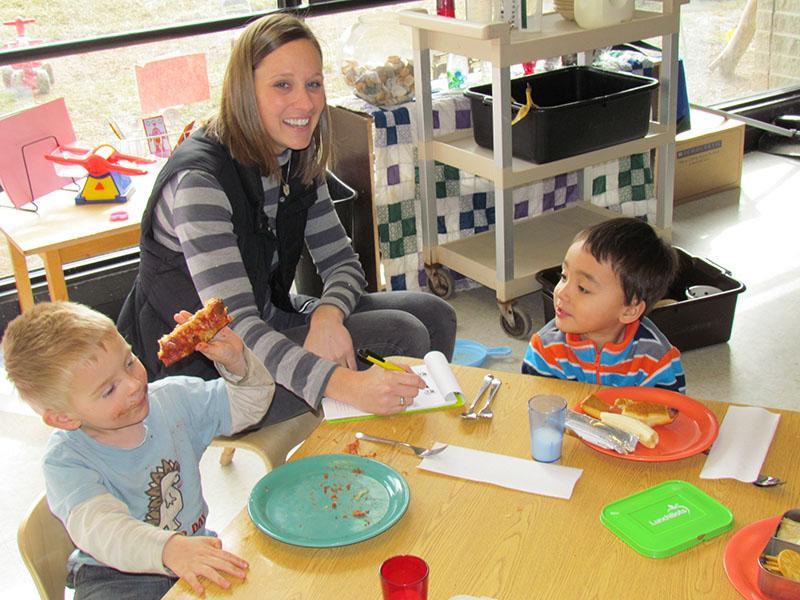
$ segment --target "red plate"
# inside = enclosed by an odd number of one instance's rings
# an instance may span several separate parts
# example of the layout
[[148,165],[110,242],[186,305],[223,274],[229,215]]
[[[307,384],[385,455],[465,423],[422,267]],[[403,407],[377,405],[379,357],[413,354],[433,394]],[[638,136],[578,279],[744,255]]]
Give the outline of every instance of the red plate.
[[765,547],[781,519],[781,515],[752,523],[739,530],[729,541],[724,552],[724,566],[726,574],[732,584],[743,597],[749,600],[768,600],[767,596],[762,593],[758,585],[758,557]]
[[[651,449],[638,444],[634,452],[625,455],[584,441],[584,443],[601,453],[628,460],[652,462],[672,461],[692,456],[710,448],[718,434],[719,426],[715,415],[705,406],[688,396],[660,388],[646,387],[620,387],[602,389],[594,394],[601,400],[612,407],[617,398],[623,397],[639,401],[654,402],[679,409],[679,414],[673,423],[655,427],[659,437],[659,443]],[[576,411],[583,412],[577,406]]]

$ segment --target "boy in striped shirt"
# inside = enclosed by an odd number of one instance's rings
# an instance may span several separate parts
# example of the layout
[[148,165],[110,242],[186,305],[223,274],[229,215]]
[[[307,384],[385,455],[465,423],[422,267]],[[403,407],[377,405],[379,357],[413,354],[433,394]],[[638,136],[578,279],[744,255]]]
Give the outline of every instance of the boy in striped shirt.
[[660,238],[649,224],[634,218],[616,218],[585,229],[575,237],[564,258],[560,280],[554,291],[555,318],[532,337],[523,360],[522,373],[611,386],[648,386],[664,388],[683,393],[685,389],[685,378],[678,349],[674,347],[654,323],[644,316],[666,292],[677,271],[678,259],[674,249]]

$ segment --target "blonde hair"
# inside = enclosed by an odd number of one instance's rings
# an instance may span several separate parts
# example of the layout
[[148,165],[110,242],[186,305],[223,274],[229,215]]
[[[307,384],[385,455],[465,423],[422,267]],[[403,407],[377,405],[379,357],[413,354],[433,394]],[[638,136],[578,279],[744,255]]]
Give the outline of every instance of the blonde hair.
[[[278,173],[280,168],[275,155],[275,142],[267,133],[262,123],[257,104],[254,81],[254,70],[262,60],[272,52],[284,45],[295,40],[306,40],[312,43],[322,57],[320,44],[308,26],[298,18],[286,13],[263,17],[247,26],[235,43],[225,72],[219,112],[206,123],[206,131],[227,147],[235,159],[244,164],[259,166],[267,177]],[[323,175],[330,156],[331,139],[329,110],[326,104],[308,147],[304,150],[293,152],[292,170],[307,186]]]
[[5,366],[9,379],[13,382],[22,399],[40,412],[48,409],[57,410],[66,410],[70,407],[69,390],[72,383],[75,369],[96,357],[99,348],[119,334],[113,321],[106,316],[86,306],[77,303],[57,301],[39,303],[10,322],[3,337],[3,347]]

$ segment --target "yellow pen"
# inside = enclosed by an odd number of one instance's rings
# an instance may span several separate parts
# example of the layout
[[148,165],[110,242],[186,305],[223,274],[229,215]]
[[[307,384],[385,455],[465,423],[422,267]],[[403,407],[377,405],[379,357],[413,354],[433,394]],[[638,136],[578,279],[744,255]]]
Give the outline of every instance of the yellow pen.
[[359,349],[356,353],[358,358],[364,362],[367,363],[375,364],[387,370],[405,372],[405,369],[396,364],[386,360],[382,357],[366,349]]

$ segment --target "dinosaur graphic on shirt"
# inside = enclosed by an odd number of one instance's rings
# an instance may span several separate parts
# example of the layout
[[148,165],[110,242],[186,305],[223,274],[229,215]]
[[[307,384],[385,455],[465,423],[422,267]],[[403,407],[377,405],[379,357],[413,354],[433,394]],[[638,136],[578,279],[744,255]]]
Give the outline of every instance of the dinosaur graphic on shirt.
[[145,518],[146,522],[163,529],[175,531],[181,527],[181,523],[177,517],[183,507],[183,500],[180,488],[180,463],[162,458],[161,463],[150,475],[151,480],[146,494],[150,497],[147,514]]

